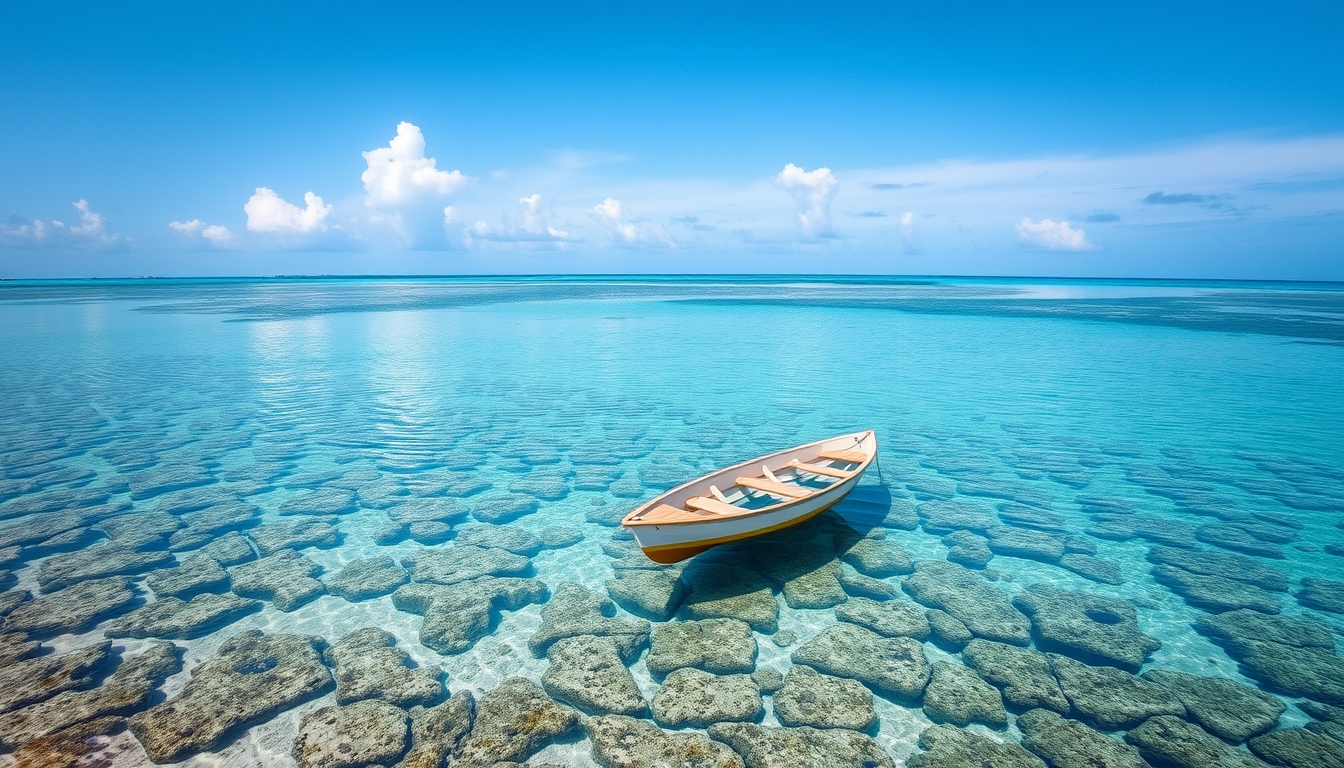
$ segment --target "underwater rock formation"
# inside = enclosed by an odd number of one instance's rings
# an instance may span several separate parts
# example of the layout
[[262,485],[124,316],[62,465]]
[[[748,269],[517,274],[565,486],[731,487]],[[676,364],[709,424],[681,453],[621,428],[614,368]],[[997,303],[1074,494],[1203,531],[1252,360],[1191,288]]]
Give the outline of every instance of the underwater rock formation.
[[858,732],[842,729],[820,729],[808,727],[776,728],[747,723],[717,723],[708,727],[708,734],[712,739],[727,744],[743,758],[747,768],[835,768],[839,766],[863,766],[867,768],[895,768],[895,763],[872,738]]
[[647,668],[655,675],[662,675],[683,667],[693,667],[716,674],[750,673],[754,668],[758,648],[750,627],[744,622],[734,619],[704,619],[661,624],[653,627],[650,650],[645,660]]
[[477,704],[474,725],[459,747],[455,765],[464,768],[486,768],[500,762],[523,761],[555,739],[573,733],[579,726],[580,716],[574,709],[554,703],[537,684],[515,676],[482,696]]
[[922,561],[915,564],[915,573],[903,580],[903,587],[918,602],[928,607],[940,609],[958,620],[975,636],[1006,643],[1026,646],[1029,641],[1030,621],[1013,606],[1006,595],[988,585],[979,577],[959,565],[942,561]]
[[[806,666],[798,665],[791,668],[780,686],[773,688],[773,712],[784,726],[810,726],[820,728],[844,728],[860,731],[866,730],[878,721],[873,706],[874,697],[867,687],[854,680],[821,674]],[[757,676],[753,674],[753,680],[767,693]]]
[[583,727],[592,745],[594,759],[605,768],[644,768],[649,765],[663,768],[745,768],[742,759],[731,748],[695,732],[669,733],[646,721],[618,715],[584,718]]
[[653,698],[651,707],[654,720],[663,727],[707,727],[715,723],[756,721],[761,715],[763,706],[759,690],[750,676],[744,674],[716,675],[686,666],[669,674]]
[[502,610],[515,610],[529,604],[546,601],[550,593],[544,582],[533,579],[484,577],[449,585],[411,583],[398,588],[392,595],[393,604],[399,610],[424,616],[420,631],[420,642],[444,655],[462,653],[487,634],[495,615]]
[[855,679],[879,691],[908,699],[918,697],[929,681],[931,669],[920,642],[908,637],[886,638],[856,625],[841,623],[829,627],[793,652],[792,659],[795,664],[806,664],[823,673]]
[[299,734],[293,746],[292,755],[301,768],[341,768],[394,762],[406,750],[410,719],[404,710],[379,700],[365,700],[350,704],[325,707],[304,716],[299,726]]
[[1160,641],[1141,633],[1137,624],[1137,613],[1133,605],[1121,599],[1080,592],[1062,590],[1046,584],[1033,584],[1015,598],[1012,603],[1031,618],[1033,636],[1039,648],[1068,654],[1087,662],[1113,665],[1129,671],[1137,671],[1143,664],[1147,656],[1161,647]]
[[215,656],[192,669],[191,679],[179,695],[131,717],[129,727],[154,762],[176,762],[196,753],[224,745],[238,729],[269,718],[330,689],[334,683],[315,646],[316,638],[294,635],[266,635],[255,629],[236,636],[224,643]]
[[325,585],[314,577],[322,572],[322,567],[292,550],[282,550],[257,560],[231,568],[232,591],[237,595],[271,600],[277,609],[286,612],[292,611],[325,593]]
[[403,708],[434,705],[444,697],[443,672],[438,666],[414,667],[408,654],[396,646],[394,635],[376,627],[367,627],[347,634],[324,652],[324,659],[335,671],[337,704],[347,704],[367,699],[378,699]]

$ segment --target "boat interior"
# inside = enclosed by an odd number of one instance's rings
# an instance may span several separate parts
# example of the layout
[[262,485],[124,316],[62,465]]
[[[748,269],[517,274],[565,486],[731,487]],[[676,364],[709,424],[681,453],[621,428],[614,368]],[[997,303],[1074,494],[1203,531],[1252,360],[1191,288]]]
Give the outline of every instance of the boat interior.
[[[756,513],[801,501],[853,476],[869,457],[868,453],[855,449],[842,450],[821,450],[812,458],[804,461],[794,457],[772,469],[766,462],[754,470],[736,468],[734,477],[727,473],[711,476],[708,488],[695,495],[688,496],[680,506],[667,503],[657,505],[628,520],[627,524],[665,524],[703,521]],[[716,483],[722,483],[727,486],[721,489]]]

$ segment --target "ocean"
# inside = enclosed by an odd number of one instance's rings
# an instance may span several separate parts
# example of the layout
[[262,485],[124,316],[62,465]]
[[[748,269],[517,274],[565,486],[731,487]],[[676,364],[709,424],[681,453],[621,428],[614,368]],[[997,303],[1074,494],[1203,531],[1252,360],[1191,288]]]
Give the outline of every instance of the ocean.
[[[571,720],[492,757],[569,766],[614,765],[577,721],[615,710],[568,690],[536,636],[636,636],[636,646],[578,687],[636,685],[635,718],[678,735],[708,733],[762,764],[742,739],[778,751],[759,729],[738,737],[666,714],[705,691],[668,689],[668,675],[648,668],[660,628],[713,615],[751,625],[756,682],[718,717],[779,728],[779,696],[763,681],[829,649],[819,671],[850,683],[846,708],[871,709],[876,721],[857,729],[896,765],[927,751],[919,736],[939,721],[993,743],[1023,743],[1026,705],[966,643],[969,636],[1039,652],[1064,695],[1055,710],[1123,747],[1125,735],[1146,755],[1142,730],[1173,717],[1248,760],[1246,738],[1222,733],[1198,703],[1207,678],[1236,681],[1258,712],[1282,713],[1249,729],[1329,740],[1325,705],[1344,706],[1344,663],[1335,651],[1344,611],[1344,285],[945,278],[597,277],[555,278],[8,281],[0,284],[0,605],[7,685],[32,689],[42,661],[113,641],[71,689],[100,720],[82,748],[113,766],[153,765],[144,739],[193,742],[192,747],[150,748],[161,762],[206,766],[294,765],[302,729],[316,742],[343,675],[329,648],[364,627],[385,630],[426,682],[441,667],[444,690],[414,700],[431,707],[450,693],[471,692],[480,721],[506,717],[481,703],[513,677],[538,683]],[[619,527],[621,515],[670,487],[720,467],[802,443],[871,427],[881,452],[854,495],[800,532],[709,552],[671,570],[648,568]],[[212,695],[276,700],[248,715],[216,715],[217,735],[164,736],[167,706],[204,699],[187,684],[233,638],[249,631],[313,638],[259,666],[258,681],[277,663],[316,676],[308,692],[253,689],[248,671],[215,674]],[[913,692],[853,670],[865,662],[813,642],[863,600],[902,605],[920,627],[875,636],[922,651]],[[1156,671],[1184,672],[1197,694],[1149,681],[1167,701],[1119,721],[1069,689],[1077,662],[1129,680]],[[767,586],[776,626],[734,614],[753,599],[709,601],[713,569],[734,569]],[[167,642],[181,662],[145,678],[145,693],[114,705],[89,694],[113,687],[115,670]],[[39,691],[0,699],[0,733],[26,710],[78,729],[77,705]],[[422,738],[408,731],[413,699],[384,692],[379,716],[403,733],[364,762],[395,764]],[[637,605],[612,582],[648,569],[666,592],[659,610]],[[148,614],[170,595],[231,597],[212,612]],[[988,695],[987,711],[950,714],[929,685]],[[51,729],[29,724],[23,736],[0,737],[13,762]],[[489,579],[517,579],[526,596],[470,592]],[[426,639],[436,599],[454,638]],[[542,619],[559,594],[582,620]],[[1249,749],[1268,756],[1288,744],[1261,736]],[[177,590],[171,577],[188,566],[205,574]],[[851,553],[871,544],[885,565]],[[95,581],[87,599],[58,599]],[[1016,639],[995,633],[1020,620]]]

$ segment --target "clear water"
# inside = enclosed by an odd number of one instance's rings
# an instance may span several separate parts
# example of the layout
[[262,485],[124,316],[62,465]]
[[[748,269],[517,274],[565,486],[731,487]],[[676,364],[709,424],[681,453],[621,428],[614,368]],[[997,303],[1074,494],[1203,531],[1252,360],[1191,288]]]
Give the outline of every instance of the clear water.
[[[572,490],[512,524],[531,530],[562,524],[582,529],[582,543],[533,557],[536,574],[551,585],[574,580],[602,593],[612,570],[600,547],[616,529],[589,520],[592,511],[627,510],[660,487],[640,484],[641,472],[690,476],[776,449],[860,428],[875,427],[882,442],[881,479],[893,496],[914,497],[921,480],[1007,479],[1036,489],[1076,532],[1092,524],[1075,500],[1080,494],[1128,499],[1143,512],[1200,525],[1208,522],[1133,480],[1151,473],[1208,486],[1238,509],[1292,515],[1304,527],[1273,564],[1292,577],[1340,578],[1344,561],[1322,547],[1344,542],[1344,286],[933,280],[608,279],[584,280],[320,280],[13,283],[0,286],[0,429],[4,504],[69,488],[114,484],[118,476],[190,466],[247,495],[269,521],[298,489],[285,487],[286,477],[374,470],[401,486],[442,474],[444,453],[482,457],[476,468],[450,470],[506,488],[529,471],[565,477]],[[443,665],[453,688],[485,692],[513,674],[539,679],[548,662],[531,657],[525,641],[540,623],[540,605],[505,613],[492,634],[461,655],[442,656],[418,643],[420,617],[395,610],[389,597],[354,603],[328,594],[290,613],[266,608],[198,640],[184,641],[186,665],[162,689],[172,696],[225,639],[245,629],[316,634],[332,641],[364,625],[387,628],[419,663]],[[1037,581],[1139,601],[1140,628],[1163,642],[1148,666],[1243,679],[1235,662],[1189,626],[1202,613],[1151,579],[1145,541],[1094,539],[1099,556],[1122,567],[1124,585],[1101,585],[1043,562],[1000,556],[990,564],[1008,594]],[[223,750],[189,760],[192,765],[286,765],[301,716],[333,701],[329,694],[252,728]],[[303,552],[332,573],[351,560],[379,552],[401,557],[423,547],[411,540],[383,547],[373,541],[386,516],[376,508],[340,516],[341,545]],[[879,742],[898,760],[910,754],[927,720],[921,711],[878,698]],[[1302,509],[1284,504],[1283,478],[1248,459],[1265,454],[1299,462],[1316,480],[1307,491],[1334,509]],[[621,463],[610,473],[621,492],[573,489],[577,457],[616,446]],[[806,640],[836,620],[832,610],[790,610],[780,597],[780,626]],[[919,530],[888,533],[918,558],[945,558],[941,537]],[[548,747],[533,760],[592,766],[586,740]],[[790,651],[759,635],[759,665],[787,670]],[[37,589],[38,557],[13,566],[10,589]],[[1304,608],[1285,593],[1284,614],[1308,615],[1344,630],[1344,616]],[[98,628],[45,641],[62,652],[102,637]],[[148,764],[133,738],[124,733],[116,765]],[[1068,485],[1038,469],[1042,456],[1073,468]],[[632,669],[647,696],[658,688],[640,661]],[[1290,706],[1284,726],[1306,719]]]

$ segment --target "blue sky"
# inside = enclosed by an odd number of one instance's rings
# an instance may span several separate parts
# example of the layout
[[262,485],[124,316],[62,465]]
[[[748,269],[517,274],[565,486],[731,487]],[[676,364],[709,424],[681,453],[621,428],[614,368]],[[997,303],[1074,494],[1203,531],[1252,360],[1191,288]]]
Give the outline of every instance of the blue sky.
[[0,15],[0,276],[647,272],[766,272],[1344,279],[1344,5],[1333,3],[1032,4],[833,4],[825,9],[780,3],[428,4],[128,4],[16,3],[5,0]]

